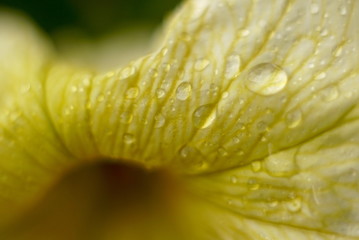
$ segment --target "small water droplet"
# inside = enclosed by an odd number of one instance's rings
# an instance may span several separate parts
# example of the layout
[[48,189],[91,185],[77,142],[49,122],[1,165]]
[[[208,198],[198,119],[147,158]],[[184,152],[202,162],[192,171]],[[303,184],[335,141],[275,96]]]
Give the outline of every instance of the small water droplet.
[[230,177],[230,182],[234,184],[236,184],[238,182],[238,178],[234,175]]
[[248,179],[247,183],[248,189],[254,191],[254,190],[258,190],[260,186],[260,185],[257,181],[257,180],[253,178],[249,178],[251,179]]
[[338,88],[335,86],[332,86],[328,87],[324,89],[320,92],[321,97],[324,101],[328,102],[336,100],[338,98],[339,94]]
[[134,99],[138,96],[139,92],[139,89],[137,87],[134,87],[130,88],[126,91],[125,96],[128,99]]
[[240,31],[239,34],[240,37],[245,37],[249,35],[250,33],[251,32],[247,29],[244,29]]
[[156,89],[156,96],[159,100],[160,99],[164,97],[166,92],[165,91],[165,90],[161,88],[157,88],[159,89]]
[[228,156],[228,153],[226,149],[222,147],[221,146],[218,150],[218,154],[222,157],[224,157]]
[[132,144],[136,141],[135,137],[131,134],[127,133],[123,135],[123,139],[124,143],[128,144]]
[[120,78],[122,79],[126,79],[134,75],[136,70],[133,66],[129,66],[125,68],[121,71]]
[[284,153],[278,153],[280,154],[271,155],[265,159],[264,164],[266,169],[271,176],[280,177],[284,177],[293,176],[291,175],[295,174],[296,168],[295,160],[294,157]]
[[184,145],[183,147],[179,149],[179,154],[181,162],[185,165],[187,169],[198,170],[202,170],[207,168],[208,166],[208,164],[203,158],[200,151],[195,147],[193,147],[189,145]]
[[225,73],[225,78],[230,79],[228,78],[232,78],[236,76],[240,69],[241,61],[240,56],[235,54],[236,55],[230,55],[227,59]]
[[274,208],[278,206],[279,202],[275,200],[268,202],[268,206],[272,208]]
[[291,212],[297,212],[301,209],[302,205],[302,202],[300,198],[295,198],[291,200],[286,203],[286,205],[287,209]]
[[187,99],[191,96],[192,88],[191,84],[188,82],[183,82],[177,87],[176,92],[176,96],[178,100],[182,100],[183,101]]
[[345,16],[346,15],[348,11],[347,12],[347,7],[345,5],[341,5],[343,6],[340,6],[339,11],[341,15]]
[[158,114],[153,118],[155,119],[154,124],[154,128],[160,128],[164,126],[165,122],[165,118],[162,114]]
[[225,99],[229,97],[229,94],[226,90],[224,93],[223,91],[221,98],[224,99]]
[[286,86],[288,78],[286,73],[283,69],[278,66],[271,63],[262,63],[253,67],[249,72],[247,76],[245,84],[248,89],[255,93],[262,95],[267,96],[275,94],[279,92]]
[[215,121],[216,117],[216,112],[215,105],[211,104],[207,104],[199,107],[193,112],[192,119],[194,126],[200,129],[203,129],[209,127]]
[[255,161],[251,163],[251,167],[254,173],[255,172],[259,172],[261,170],[262,166],[261,162],[259,161]]
[[120,118],[120,122],[126,124],[127,124],[131,123],[133,119],[133,115],[131,113],[127,112],[123,112],[122,114],[121,112]]
[[302,112],[299,110],[292,110],[286,114],[286,119],[285,117],[286,123],[288,128],[295,128],[300,125],[300,124],[302,120]]
[[196,71],[202,71],[209,65],[210,61],[208,59],[202,58],[200,59],[198,59],[195,63],[194,67]]
[[320,8],[319,4],[315,3],[312,3],[310,7],[310,12],[313,14],[317,14],[319,12]]
[[326,73],[324,72],[322,72],[320,73],[315,76],[315,80],[321,80],[325,78],[326,77]]
[[341,45],[340,45],[333,49],[333,53],[332,51],[334,57],[338,57],[342,55],[343,50],[343,46]]

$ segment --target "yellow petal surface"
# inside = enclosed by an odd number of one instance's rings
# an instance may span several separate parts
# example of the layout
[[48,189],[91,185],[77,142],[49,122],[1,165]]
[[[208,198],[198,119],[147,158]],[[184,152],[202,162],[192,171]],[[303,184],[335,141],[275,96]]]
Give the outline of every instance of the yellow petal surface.
[[69,168],[99,159],[135,163],[147,169],[165,167],[181,173],[185,182],[204,205],[194,212],[204,222],[200,225],[207,229],[205,239],[229,239],[241,236],[246,239],[283,239],[284,234],[289,239],[354,239],[359,237],[358,181],[359,175],[358,141],[359,55],[359,2],[355,0],[347,1],[255,0],[194,0],[184,2],[168,23],[164,36],[156,51],[114,71],[101,73],[75,67],[49,56],[49,49],[33,28],[23,21],[4,15],[0,25],[0,37],[1,98],[0,141],[1,201],[0,210],[3,215],[14,216],[22,208],[9,208],[9,203],[22,207],[33,201]]

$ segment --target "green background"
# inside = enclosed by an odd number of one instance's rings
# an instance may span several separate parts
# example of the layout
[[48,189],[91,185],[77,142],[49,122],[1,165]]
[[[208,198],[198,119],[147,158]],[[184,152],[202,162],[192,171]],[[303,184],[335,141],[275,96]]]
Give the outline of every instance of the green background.
[[155,26],[161,22],[168,14],[181,0],[0,0],[0,6],[14,8],[23,11],[33,19],[42,29],[51,34],[60,29],[69,27],[81,29],[82,31],[91,36],[98,36],[112,31],[113,29],[126,28],[136,25],[145,24],[151,26]]

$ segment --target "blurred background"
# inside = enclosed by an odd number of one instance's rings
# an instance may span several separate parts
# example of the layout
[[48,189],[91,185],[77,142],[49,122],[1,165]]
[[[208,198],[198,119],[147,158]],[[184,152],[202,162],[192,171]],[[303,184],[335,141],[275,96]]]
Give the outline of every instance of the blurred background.
[[177,7],[182,0],[0,0],[0,8],[8,8],[18,10],[24,13],[34,21],[36,25],[49,36],[60,57],[65,59],[73,64],[94,69],[100,71],[108,71],[126,64],[130,61],[134,60],[149,53],[154,49],[157,49],[158,40],[157,36],[161,31],[162,22],[169,17],[170,13]]
[[0,6],[14,8],[22,11],[29,15],[39,25],[47,32],[51,34],[61,29],[70,27],[82,29],[85,33],[92,36],[96,36],[105,34],[119,28],[127,28],[132,25],[141,25],[143,24],[155,26],[159,24],[163,19],[181,0],[0,0]]

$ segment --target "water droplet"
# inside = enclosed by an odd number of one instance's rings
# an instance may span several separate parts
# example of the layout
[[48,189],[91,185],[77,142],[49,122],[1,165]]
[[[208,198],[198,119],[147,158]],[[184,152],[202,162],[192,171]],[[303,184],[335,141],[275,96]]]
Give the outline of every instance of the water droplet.
[[210,63],[209,60],[202,58],[200,59],[198,59],[195,63],[194,67],[196,71],[203,71],[209,64]]
[[302,120],[302,112],[299,110],[292,110],[286,114],[286,119],[285,117],[286,123],[288,128],[295,128],[300,125],[300,124]]
[[238,178],[234,175],[230,177],[230,182],[234,184],[236,184],[238,182]]
[[338,98],[339,94],[338,88],[335,86],[331,86],[324,89],[320,92],[321,97],[323,100],[324,101],[328,102],[336,100]]
[[160,128],[164,126],[165,122],[165,118],[162,114],[158,114],[153,118],[155,119],[154,124],[154,128]]
[[122,79],[126,79],[134,75],[136,70],[133,66],[129,66],[125,68],[121,71],[120,78]]
[[326,77],[326,73],[324,72],[322,72],[320,73],[315,76],[315,80],[321,80],[325,78]]
[[224,99],[228,98],[229,96],[229,92],[225,91],[224,93],[223,91],[221,98]]
[[333,49],[333,55],[334,57],[338,57],[342,55],[343,50],[343,46],[341,45],[337,46],[337,47]]
[[345,16],[346,15],[348,11],[347,12],[347,7],[345,5],[341,5],[343,6],[340,6],[339,11],[341,15]]
[[313,14],[317,14],[319,12],[320,8],[318,4],[316,3],[312,3],[310,7],[310,12]]
[[203,129],[208,127],[213,123],[216,118],[216,110],[214,105],[212,104],[207,104],[199,107],[193,112],[192,119],[194,126],[198,128]]
[[266,158],[264,162],[265,167],[268,172],[271,176],[280,177],[286,177],[291,176],[295,173],[296,169],[296,165],[295,163],[294,156],[289,155],[284,153],[280,153],[278,154],[272,155]]
[[190,146],[188,145],[184,145],[183,147],[179,149],[179,154],[181,162],[188,168],[194,170],[202,170],[207,168],[208,166],[207,162],[205,162],[200,151],[195,147]]
[[178,100],[182,100],[183,101],[189,98],[191,94],[192,88],[191,84],[188,82],[183,82],[177,87],[176,92],[176,96]]
[[160,99],[164,97],[166,92],[165,91],[165,90],[161,88],[157,88],[159,89],[156,89],[156,96],[159,100]]
[[123,112],[122,114],[121,112],[120,118],[120,122],[126,124],[127,124],[131,123],[133,119],[133,115],[131,113],[127,112]]
[[249,35],[250,33],[251,32],[247,29],[244,29],[240,31],[239,34],[240,37],[245,37]]
[[123,140],[126,144],[130,144],[134,143],[136,139],[135,138],[132,134],[127,133],[123,135]]
[[275,94],[279,92],[286,86],[288,78],[286,73],[283,69],[278,66],[271,63],[262,63],[253,67],[249,72],[247,76],[245,84],[248,89],[255,93],[266,96]]
[[139,89],[137,87],[134,87],[130,88],[126,91],[125,96],[128,99],[134,99],[138,96],[139,92]]
[[236,76],[240,69],[241,61],[241,60],[239,55],[230,55],[227,59],[225,73],[225,78],[232,78]]
[[222,157],[224,157],[228,156],[228,153],[226,149],[222,147],[221,146],[218,150],[218,154]]
[[272,208],[274,208],[278,206],[279,202],[275,200],[268,202],[268,206]]
[[297,212],[301,209],[302,205],[302,202],[300,198],[295,198],[291,200],[286,203],[286,206],[289,211],[293,212]]
[[255,161],[251,163],[251,167],[254,173],[255,172],[259,172],[261,169],[262,165],[260,161]]
[[248,189],[254,191],[254,190],[258,190],[260,186],[260,185],[257,181],[257,180],[253,178],[249,178],[251,179],[248,179],[247,183]]

